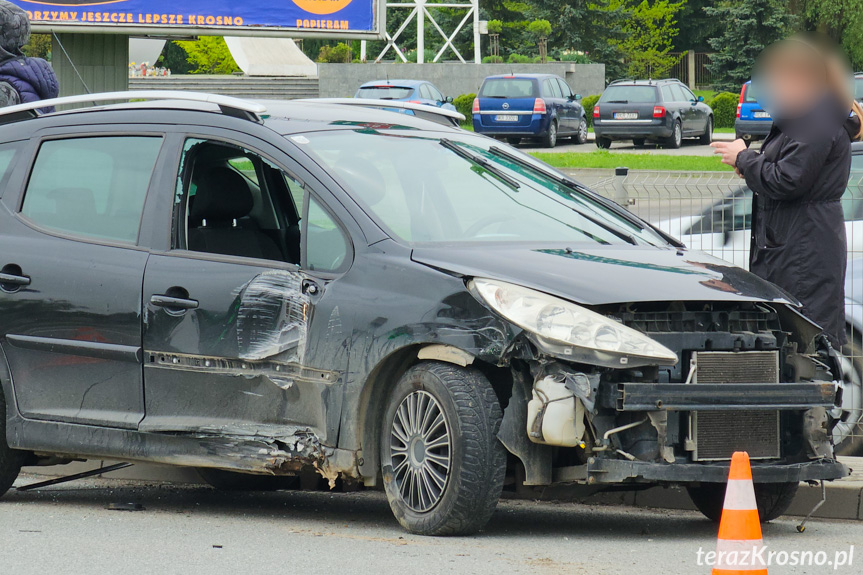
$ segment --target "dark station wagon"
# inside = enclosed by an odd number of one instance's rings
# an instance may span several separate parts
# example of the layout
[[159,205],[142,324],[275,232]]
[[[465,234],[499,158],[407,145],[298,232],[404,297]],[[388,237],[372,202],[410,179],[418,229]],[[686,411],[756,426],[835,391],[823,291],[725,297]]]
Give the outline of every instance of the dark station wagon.
[[[12,486],[22,465],[49,465],[91,458],[196,467],[217,486],[316,472],[327,481],[383,485],[394,515],[407,530],[424,534],[459,534],[480,530],[491,517],[504,486],[584,485],[590,490],[683,484],[706,516],[717,518],[732,452],[748,450],[763,520],[782,514],[800,482],[836,479],[849,473],[833,456],[830,413],[837,402],[837,354],[787,295],[746,271],[686,247],[555,170],[501,143],[451,126],[422,118],[359,105],[318,102],[260,103],[189,93],[128,92],[63,99],[0,109],[0,413],[0,495]],[[49,105],[155,99],[68,111],[42,115],[36,109]],[[403,105],[429,115],[427,106],[383,101],[376,106]]]

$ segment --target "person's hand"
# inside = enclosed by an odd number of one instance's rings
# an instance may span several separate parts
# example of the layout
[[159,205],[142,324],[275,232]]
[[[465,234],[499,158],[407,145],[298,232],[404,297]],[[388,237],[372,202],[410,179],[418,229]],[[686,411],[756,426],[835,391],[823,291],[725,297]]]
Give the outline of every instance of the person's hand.
[[714,148],[714,154],[721,154],[721,161],[723,163],[736,168],[737,158],[740,152],[746,150],[745,142],[741,139],[737,139],[732,142],[713,142],[710,146]]

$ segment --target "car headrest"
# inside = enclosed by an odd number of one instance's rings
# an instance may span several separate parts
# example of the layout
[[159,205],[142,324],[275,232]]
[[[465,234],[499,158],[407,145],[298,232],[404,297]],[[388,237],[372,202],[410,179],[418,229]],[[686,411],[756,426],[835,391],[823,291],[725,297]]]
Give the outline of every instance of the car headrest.
[[196,181],[196,191],[190,212],[190,218],[194,220],[207,220],[215,222],[223,222],[239,219],[246,216],[252,211],[254,204],[254,199],[248,184],[242,175],[229,168],[223,167],[217,167],[206,171],[199,175]]
[[374,206],[384,198],[386,190],[386,185],[382,174],[375,166],[368,161],[355,156],[342,156],[334,166],[334,170],[343,178],[349,189],[357,194],[358,198],[370,206]]
[[57,214],[66,214],[70,213],[81,214],[97,214],[96,205],[94,195],[90,189],[84,188],[57,188],[49,193],[47,197],[55,202],[55,210]]

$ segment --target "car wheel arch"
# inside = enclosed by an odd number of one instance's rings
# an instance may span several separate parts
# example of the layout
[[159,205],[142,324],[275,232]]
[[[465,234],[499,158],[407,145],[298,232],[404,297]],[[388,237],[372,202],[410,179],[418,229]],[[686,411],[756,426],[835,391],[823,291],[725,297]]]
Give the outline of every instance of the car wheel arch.
[[[428,343],[414,343],[393,351],[378,362],[366,378],[355,410],[356,418],[355,427],[356,437],[359,442],[359,471],[365,485],[372,486],[377,485],[380,469],[379,439],[387,397],[405,372],[415,365],[427,361],[443,361],[455,365],[477,369],[486,374],[495,367],[477,358],[468,352],[452,345]],[[500,382],[497,378],[489,378],[502,406],[506,405],[511,387],[511,383]],[[467,366],[462,366],[458,361],[473,358]]]

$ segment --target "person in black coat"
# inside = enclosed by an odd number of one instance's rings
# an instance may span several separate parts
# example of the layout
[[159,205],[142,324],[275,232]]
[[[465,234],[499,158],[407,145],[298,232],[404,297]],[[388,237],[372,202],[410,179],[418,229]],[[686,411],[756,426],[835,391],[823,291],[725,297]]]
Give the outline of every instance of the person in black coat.
[[798,37],[787,40],[772,48],[760,59],[753,83],[774,119],[773,126],[759,152],[747,149],[743,140],[714,144],[724,163],[732,165],[754,193],[750,265],[750,271],[783,288],[802,303],[802,312],[821,327],[833,345],[839,349],[846,341],[844,306],[844,282],[847,258],[845,223],[840,200],[848,184],[851,161],[851,140],[860,138],[863,112],[850,91],[850,72],[836,53],[811,39]]

